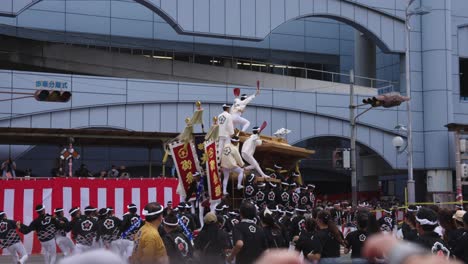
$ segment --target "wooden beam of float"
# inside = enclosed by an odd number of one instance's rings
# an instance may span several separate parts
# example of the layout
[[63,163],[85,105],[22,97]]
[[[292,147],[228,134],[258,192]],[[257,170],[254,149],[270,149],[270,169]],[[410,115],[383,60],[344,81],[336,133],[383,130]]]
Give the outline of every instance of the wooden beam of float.
[[[280,163],[283,167],[283,169],[290,170],[294,170],[297,162],[302,159],[309,158],[313,153],[314,155],[316,151],[303,148],[292,146],[288,144],[286,140],[282,138],[260,135],[260,139],[264,142],[261,146],[257,146],[256,150],[254,155],[256,159],[263,168],[273,168],[274,163]],[[240,132],[239,137],[242,144],[251,134],[250,133]]]

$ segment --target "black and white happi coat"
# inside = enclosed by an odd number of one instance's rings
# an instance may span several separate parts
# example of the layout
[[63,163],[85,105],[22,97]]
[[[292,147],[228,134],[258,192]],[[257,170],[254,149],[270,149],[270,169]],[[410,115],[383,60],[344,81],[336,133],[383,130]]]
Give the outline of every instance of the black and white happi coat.
[[55,238],[56,233],[58,229],[59,223],[56,218],[48,214],[42,214],[31,222],[29,226],[22,224],[21,223],[20,232],[26,235],[32,231],[36,231],[37,235],[40,242],[46,242]]
[[17,243],[21,241],[19,236],[16,230],[17,226],[15,221],[7,219],[4,219],[0,220],[0,248],[8,248],[8,247]]

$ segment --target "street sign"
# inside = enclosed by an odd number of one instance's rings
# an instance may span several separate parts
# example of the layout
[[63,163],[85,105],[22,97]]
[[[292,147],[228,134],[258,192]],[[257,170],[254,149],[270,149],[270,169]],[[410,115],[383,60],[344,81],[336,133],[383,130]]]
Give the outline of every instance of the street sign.
[[379,88],[377,89],[378,95],[381,95],[389,93],[394,92],[394,87],[392,86],[385,86],[387,87]]

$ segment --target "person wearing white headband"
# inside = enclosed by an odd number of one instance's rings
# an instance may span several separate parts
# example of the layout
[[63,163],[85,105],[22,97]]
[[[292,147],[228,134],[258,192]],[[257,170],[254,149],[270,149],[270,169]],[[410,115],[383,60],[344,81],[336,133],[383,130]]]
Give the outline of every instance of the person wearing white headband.
[[163,221],[163,225],[165,233],[162,238],[167,252],[168,257],[171,263],[186,263],[193,259],[193,253],[192,242],[183,234],[182,229],[178,228],[179,224],[178,218],[172,214],[168,214],[170,215],[165,216]]
[[245,164],[242,159],[238,149],[239,139],[236,135],[231,139],[231,143],[224,146],[224,148],[221,154],[221,166],[223,173],[223,194],[226,195],[228,194],[227,189],[228,182],[231,171],[238,175],[237,184],[237,189],[239,190],[243,188],[242,182],[244,174],[243,168]]
[[431,209],[427,208],[421,208],[416,215],[416,228],[418,233],[418,237],[415,242],[424,248],[432,252],[433,254],[441,256],[442,255],[447,257],[447,260],[451,255],[449,248],[439,235],[434,231],[438,224],[438,216],[436,212]]
[[272,174],[276,175],[275,178],[277,178],[281,180],[284,180],[285,178],[283,174],[283,169],[282,165],[281,165],[277,163],[275,163],[273,167],[274,167],[274,171],[276,171]]
[[121,248],[120,253],[126,258],[130,257],[132,253],[134,245],[134,237],[139,230],[142,226],[141,217],[137,213],[138,209],[135,204],[131,203],[132,204],[127,205],[128,213],[123,216],[122,223],[122,241],[120,242]]
[[223,107],[223,111],[220,115],[219,113],[217,120],[219,128],[218,137],[218,150],[220,154],[221,154],[225,146],[225,145],[230,144],[230,140],[231,138],[235,133],[234,129],[233,118],[231,114],[230,113],[230,108],[231,107],[226,104],[225,104],[221,107]]
[[64,216],[64,212],[63,208],[56,208],[55,210],[54,208],[55,218],[60,222],[64,224],[62,225],[57,226],[57,232],[55,236],[55,241],[57,245],[65,256],[71,255],[74,251],[75,245],[72,240],[68,237],[67,236],[67,231],[68,233],[67,227],[69,226],[69,222],[67,218]]
[[414,242],[417,238],[418,236],[416,228],[416,221],[415,216],[419,208],[415,208],[417,207],[413,205],[411,205],[407,208],[407,212],[406,212],[404,217],[404,221],[401,227],[397,232],[396,236],[398,239],[402,239],[407,241]]
[[245,169],[250,170],[255,169],[260,176],[265,178],[269,178],[269,176],[265,174],[258,163],[254,157],[254,152],[255,154],[256,147],[262,145],[262,140],[261,140],[259,135],[260,131],[259,127],[254,127],[252,130],[252,134],[248,139],[244,141],[241,151],[241,155],[244,160],[248,163],[249,163],[249,166],[245,167]]
[[389,208],[386,208],[382,209],[382,217],[378,220],[378,224],[381,231],[384,232],[390,233],[393,231],[394,225],[394,221],[392,217],[392,212]]
[[255,174],[251,173],[246,178],[246,184],[244,190],[244,198],[248,200],[254,199],[256,186],[255,185]]
[[35,231],[41,244],[44,254],[44,259],[46,264],[51,263],[55,263],[56,259],[56,253],[55,234],[57,230],[56,226],[60,225],[56,218],[54,218],[50,215],[45,212],[45,207],[41,204],[36,206],[35,210],[38,214],[37,218],[33,220],[29,226],[22,224],[18,225],[21,233],[26,234]]
[[7,219],[7,215],[4,211],[0,211],[0,234],[1,248],[6,249],[10,254],[13,259],[13,263],[24,263],[28,259],[28,255],[26,250],[24,246],[21,241],[21,239],[16,230],[18,222],[11,220]]
[[286,182],[282,182],[281,184],[281,188],[282,186],[279,196],[280,194],[280,200],[279,198],[281,205],[283,205],[285,207],[289,207],[290,201],[290,194],[288,188],[289,188],[289,184]]
[[135,245],[139,245],[134,248],[131,258],[133,263],[158,263],[165,264],[169,263],[166,248],[160,235],[158,229],[163,220],[163,206],[155,202],[153,202],[146,205],[142,211],[142,214],[145,218],[145,224],[141,228],[135,237]]
[[278,185],[272,182],[269,182],[269,189],[267,192],[267,204],[275,204],[276,206],[276,202],[280,200],[279,199],[280,192],[279,188],[277,188]]
[[101,218],[98,224],[99,236],[101,241],[104,248],[110,248],[112,252],[122,256],[121,252],[123,248],[120,229],[122,222],[123,221],[116,217],[111,214],[111,210],[108,208],[103,208],[99,210],[99,214]]
[[290,235],[293,239],[295,236],[299,236],[300,232],[305,230],[303,230],[303,229],[305,221],[305,217],[304,215],[307,211],[305,207],[301,205],[296,208],[295,207],[296,215],[295,217],[291,219],[291,233]]
[[70,222],[70,228],[73,236],[76,243],[75,248],[73,254],[80,254],[94,249],[96,245],[94,244],[96,240],[98,225],[97,227],[97,222],[94,218],[89,212],[94,212],[93,207],[89,206],[84,210],[88,210],[84,212],[89,214],[85,216],[81,215],[80,208],[76,207],[72,208],[69,212],[73,219]]
[[234,100],[234,105],[233,103],[231,110],[232,118],[235,128],[236,124],[241,126],[241,131],[246,131],[250,125],[250,121],[249,121],[241,116],[245,111],[246,106],[259,94],[259,89],[257,89],[255,94],[248,96],[246,94],[242,94],[239,99],[238,95]]

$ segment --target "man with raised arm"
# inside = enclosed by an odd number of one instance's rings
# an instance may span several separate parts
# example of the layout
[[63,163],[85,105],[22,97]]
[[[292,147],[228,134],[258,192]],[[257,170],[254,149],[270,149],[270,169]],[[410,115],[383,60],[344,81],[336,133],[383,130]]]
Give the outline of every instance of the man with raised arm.
[[231,108],[231,113],[234,126],[239,125],[241,126],[241,131],[246,131],[250,125],[250,122],[246,119],[242,117],[242,115],[245,111],[246,106],[258,95],[260,91],[259,86],[259,82],[257,82],[257,89],[255,93],[249,96],[246,95],[248,94],[243,94],[239,97],[240,90],[239,88],[235,88],[234,92],[235,96],[234,103]]

